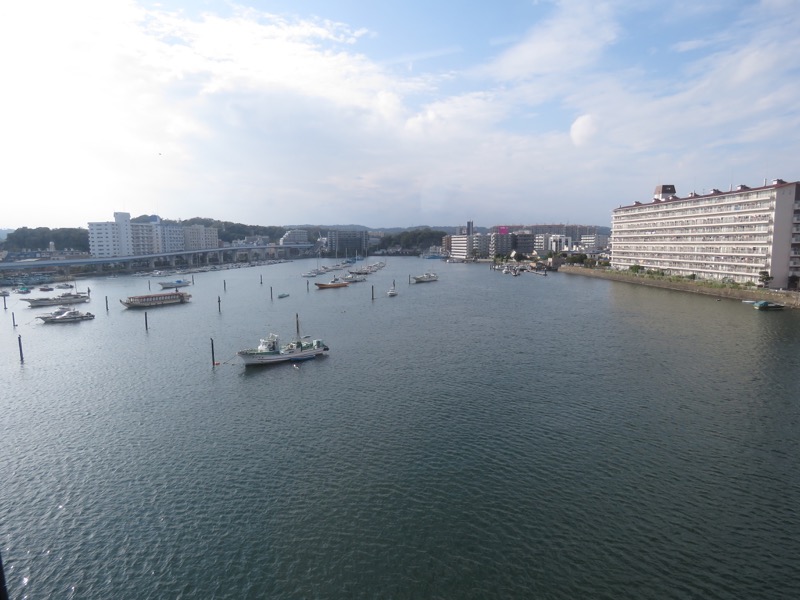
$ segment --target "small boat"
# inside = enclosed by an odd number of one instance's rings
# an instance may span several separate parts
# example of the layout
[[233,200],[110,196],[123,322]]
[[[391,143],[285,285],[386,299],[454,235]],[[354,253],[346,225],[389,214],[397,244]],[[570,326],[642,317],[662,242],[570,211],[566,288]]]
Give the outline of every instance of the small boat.
[[171,281],[162,281],[158,282],[162,289],[175,289],[192,285],[192,281],[183,279],[178,279]]
[[290,295],[287,293],[281,293],[277,295],[279,299],[288,297]]
[[30,308],[31,307],[54,306],[61,305],[85,303],[90,301],[88,294],[66,292],[56,297],[34,298],[23,298],[22,300],[29,303]]
[[54,288],[50,286],[41,286],[43,287],[39,287],[39,291],[42,291],[47,292],[54,291]]
[[192,295],[184,292],[168,292],[170,293],[151,294],[129,297],[125,300],[119,300],[126,308],[147,308],[168,305],[189,303]]
[[313,359],[328,352],[328,346],[320,339],[311,339],[307,336],[300,337],[299,315],[296,315],[296,326],[297,336],[293,341],[281,347],[279,335],[271,333],[265,338],[261,339],[257,348],[242,350],[236,353],[242,360],[246,366],[273,364],[284,362],[299,362]]
[[343,275],[342,280],[350,283],[365,282],[367,279],[366,275],[360,274],[355,274],[351,273],[344,276]]
[[785,305],[764,300],[753,303],[753,307],[757,310],[781,310],[785,308]]
[[345,287],[349,286],[349,282],[341,279],[335,276],[331,281],[327,283],[323,283],[315,282],[315,285],[320,289],[338,288]]
[[59,289],[72,289],[74,286],[72,284],[64,283],[60,283],[62,284],[57,284],[55,287]]
[[398,295],[398,293],[396,289],[395,282],[393,281],[392,285],[387,292],[387,296],[392,297],[394,297]]
[[96,317],[92,313],[79,311],[75,309],[68,309],[64,310],[58,310],[48,315],[43,315],[36,317],[42,319],[45,324],[56,324],[77,322],[81,321],[94,319]]
[[438,281],[438,275],[432,272],[427,272],[422,275],[416,276],[412,276],[412,277],[416,283],[420,283]]

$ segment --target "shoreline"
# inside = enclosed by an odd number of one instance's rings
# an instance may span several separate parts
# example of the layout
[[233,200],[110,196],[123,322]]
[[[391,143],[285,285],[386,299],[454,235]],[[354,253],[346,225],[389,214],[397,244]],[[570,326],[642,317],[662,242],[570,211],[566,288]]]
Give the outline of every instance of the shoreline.
[[727,287],[712,287],[704,284],[700,281],[671,281],[642,274],[641,275],[620,271],[562,265],[558,269],[558,273],[563,273],[593,277],[626,283],[712,296],[720,298],[757,301],[766,300],[783,304],[788,308],[796,309],[800,307],[800,292],[784,291],[758,288],[754,289],[739,289]]

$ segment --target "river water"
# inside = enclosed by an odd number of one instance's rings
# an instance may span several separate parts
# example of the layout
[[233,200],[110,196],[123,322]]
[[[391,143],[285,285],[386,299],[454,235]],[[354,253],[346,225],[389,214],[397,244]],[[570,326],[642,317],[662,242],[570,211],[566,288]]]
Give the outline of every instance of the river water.
[[[313,265],[301,262],[196,274],[191,304],[147,311],[124,310],[117,299],[148,292],[148,279],[132,277],[78,282],[91,288],[93,321],[61,326],[42,325],[15,295],[0,318],[0,411],[0,547],[11,599],[312,598],[797,598],[800,583],[800,312],[756,312],[748,304],[565,274],[511,276],[475,264],[447,264],[410,258],[389,260],[385,269],[345,289],[318,290],[299,274]],[[303,333],[326,340],[331,355],[293,367],[287,364],[245,369],[235,358],[236,351],[254,345],[271,330],[292,337],[298,313]],[[436,283],[408,285],[408,276],[434,268],[441,277]],[[385,296],[394,279],[400,294]],[[219,366],[211,366],[211,339]]]

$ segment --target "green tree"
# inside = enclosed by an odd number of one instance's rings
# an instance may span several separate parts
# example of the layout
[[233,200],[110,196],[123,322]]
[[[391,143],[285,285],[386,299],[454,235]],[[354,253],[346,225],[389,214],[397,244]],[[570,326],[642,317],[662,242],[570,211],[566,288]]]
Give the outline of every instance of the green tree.
[[773,279],[773,278],[768,271],[760,271],[759,274],[759,281],[765,288]]

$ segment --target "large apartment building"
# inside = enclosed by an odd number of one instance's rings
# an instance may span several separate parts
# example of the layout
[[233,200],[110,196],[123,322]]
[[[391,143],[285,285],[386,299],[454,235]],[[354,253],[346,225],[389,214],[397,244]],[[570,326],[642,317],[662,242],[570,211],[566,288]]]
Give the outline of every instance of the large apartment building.
[[113,222],[92,222],[88,223],[90,254],[94,257],[100,258],[147,255],[174,252],[185,250],[195,250],[217,248],[219,244],[217,229],[196,225],[185,227],[179,225],[162,223],[158,217],[143,223],[132,222],[129,213],[116,212]]
[[726,192],[715,189],[706,194],[692,193],[683,198],[677,196],[674,184],[657,186],[652,201],[619,207],[612,212],[611,267],[618,269],[628,269],[635,265],[646,269],[661,270],[670,274],[757,284],[765,270],[772,277],[769,286],[779,288],[794,287],[800,274],[800,184],[776,179],[771,184],[753,188],[743,185]]

